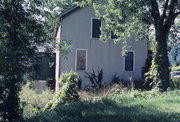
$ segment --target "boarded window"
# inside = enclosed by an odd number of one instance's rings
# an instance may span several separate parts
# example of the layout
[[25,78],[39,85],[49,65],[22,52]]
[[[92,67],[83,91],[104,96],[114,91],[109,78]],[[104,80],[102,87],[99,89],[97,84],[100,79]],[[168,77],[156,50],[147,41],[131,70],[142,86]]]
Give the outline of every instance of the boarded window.
[[79,70],[86,70],[86,59],[87,61],[86,56],[86,50],[77,50],[77,60],[76,69]]
[[92,19],[92,38],[100,38],[101,32],[100,28],[101,26],[101,21],[97,19]]
[[134,53],[132,52],[128,52],[126,56],[125,57],[125,71],[133,71],[134,63],[133,61],[134,57]]

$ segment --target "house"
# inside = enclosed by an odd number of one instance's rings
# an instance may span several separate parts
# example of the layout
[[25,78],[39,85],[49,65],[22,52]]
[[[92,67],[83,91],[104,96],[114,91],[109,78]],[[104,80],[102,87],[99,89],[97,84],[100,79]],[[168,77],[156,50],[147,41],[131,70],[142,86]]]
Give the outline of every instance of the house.
[[[129,38],[128,41],[129,44],[132,48],[128,52],[126,56],[122,56],[122,43],[120,42],[116,44],[111,40],[105,43],[99,40],[101,32],[100,30],[101,22],[95,15],[93,8],[89,6],[82,8],[75,6],[71,8],[66,10],[59,15],[59,19],[61,24],[56,33],[56,37],[59,44],[64,39],[68,40],[72,40],[72,46],[71,50],[68,54],[67,58],[63,58],[60,51],[56,49],[56,74],[55,78],[56,82],[56,90],[58,90],[58,83],[57,83],[62,72],[70,71],[74,71],[78,73],[82,80],[82,89],[91,84],[86,76],[85,72],[92,72],[92,70],[96,71],[102,69],[104,74],[103,81],[105,83],[109,83],[115,74],[123,79],[128,80],[129,78],[133,78],[137,80],[141,79],[142,72],[142,68],[145,64],[147,56],[147,40],[137,42],[134,37]],[[112,38],[114,37],[112,34]]]

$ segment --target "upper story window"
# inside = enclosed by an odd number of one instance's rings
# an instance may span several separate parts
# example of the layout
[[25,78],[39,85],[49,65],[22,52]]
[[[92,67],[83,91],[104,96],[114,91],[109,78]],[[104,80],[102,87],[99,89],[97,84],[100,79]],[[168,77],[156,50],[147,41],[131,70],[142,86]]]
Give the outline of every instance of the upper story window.
[[129,51],[125,57],[125,71],[133,71],[134,69],[134,52],[130,51]]
[[100,38],[101,32],[100,28],[101,26],[101,21],[95,18],[93,18],[92,21],[92,38]]
[[118,36],[111,31],[111,39],[116,39],[120,37]]
[[87,50],[85,49],[77,49],[76,52],[76,70],[86,70],[87,54]]

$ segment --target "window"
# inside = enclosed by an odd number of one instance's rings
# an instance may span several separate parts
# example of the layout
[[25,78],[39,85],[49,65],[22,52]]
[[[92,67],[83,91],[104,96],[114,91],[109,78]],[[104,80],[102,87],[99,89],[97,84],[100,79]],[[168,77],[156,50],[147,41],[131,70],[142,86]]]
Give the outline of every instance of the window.
[[128,52],[126,56],[125,57],[125,71],[133,71],[134,69],[134,53],[132,52]]
[[93,17],[92,22],[92,38],[100,38],[101,32],[100,28],[101,26],[101,21],[97,19],[94,19]]
[[[115,35],[113,31],[111,31],[111,39],[116,39],[120,37],[116,35],[116,33]],[[116,20],[112,20],[112,23],[116,23]],[[112,25],[115,26],[115,24]],[[113,29],[113,28],[112,27],[112,29]]]
[[86,70],[86,64],[87,58],[86,60],[87,56],[87,50],[83,49],[80,49],[76,50],[76,70]]
[[111,31],[111,39],[116,39],[120,37],[118,36]]

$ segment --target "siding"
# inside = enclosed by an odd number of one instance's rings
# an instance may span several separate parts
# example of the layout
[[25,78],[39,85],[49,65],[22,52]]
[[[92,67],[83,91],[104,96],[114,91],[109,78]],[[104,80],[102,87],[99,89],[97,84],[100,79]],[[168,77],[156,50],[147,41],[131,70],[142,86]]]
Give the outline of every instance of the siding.
[[75,11],[70,14],[62,19],[62,23],[61,34],[59,32],[61,39],[65,39],[72,40],[72,47],[71,51],[68,56],[68,59],[63,59],[65,58],[61,57],[59,63],[60,61],[59,69],[60,67],[60,73],[64,72],[65,71],[75,71],[79,74],[82,80],[83,80],[82,87],[83,88],[89,85],[90,83],[86,77],[85,78],[85,71],[76,71],[75,69],[75,53],[77,48],[83,49],[87,49],[87,70],[86,72],[92,72],[92,69],[96,71],[102,69],[103,69],[104,74],[103,83],[107,83],[111,81],[113,75],[115,74],[119,76],[123,79],[128,79],[132,77],[136,79],[141,79],[141,75],[142,67],[144,66],[147,55],[147,42],[145,41],[135,42],[133,37],[128,40],[129,45],[132,46],[131,50],[135,52],[135,70],[133,71],[124,71],[123,67],[124,59],[121,52],[122,50],[122,43],[120,42],[116,44],[114,44],[112,40],[106,43],[101,42],[99,39],[92,39],[91,36],[91,18],[96,16],[95,15],[93,10],[89,5],[88,7],[82,8]]

